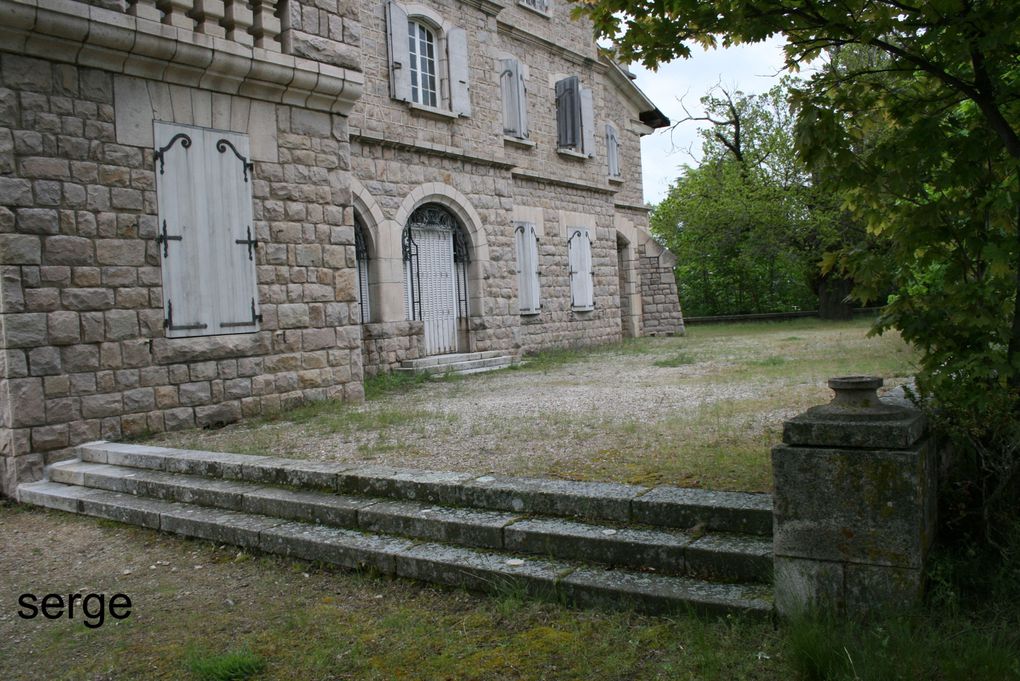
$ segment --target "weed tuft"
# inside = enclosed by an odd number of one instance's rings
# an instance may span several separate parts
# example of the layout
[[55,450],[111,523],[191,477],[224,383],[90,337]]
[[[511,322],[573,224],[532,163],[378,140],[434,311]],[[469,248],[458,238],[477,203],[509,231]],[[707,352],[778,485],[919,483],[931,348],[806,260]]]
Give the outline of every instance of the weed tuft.
[[264,671],[266,664],[264,660],[248,649],[243,649],[218,655],[194,651],[188,655],[186,662],[189,670],[193,676],[201,681],[243,681],[254,677]]

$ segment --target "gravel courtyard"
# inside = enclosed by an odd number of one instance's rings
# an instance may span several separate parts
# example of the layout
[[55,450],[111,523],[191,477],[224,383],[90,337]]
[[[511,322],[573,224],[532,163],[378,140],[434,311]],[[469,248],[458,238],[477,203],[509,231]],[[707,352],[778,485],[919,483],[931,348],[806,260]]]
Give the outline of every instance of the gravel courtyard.
[[549,352],[530,359],[522,368],[466,377],[424,381],[372,380],[367,387],[369,398],[363,405],[315,404],[272,417],[212,430],[196,430],[162,434],[149,441],[156,445],[406,467],[692,486],[759,491],[770,489],[769,449],[779,440],[782,420],[832,397],[824,382],[835,375],[868,374],[884,376],[888,388],[903,382],[914,372],[914,353],[894,334],[867,338],[868,320],[841,323],[797,320],[788,322],[692,327],[686,337],[639,339],[604,348]]

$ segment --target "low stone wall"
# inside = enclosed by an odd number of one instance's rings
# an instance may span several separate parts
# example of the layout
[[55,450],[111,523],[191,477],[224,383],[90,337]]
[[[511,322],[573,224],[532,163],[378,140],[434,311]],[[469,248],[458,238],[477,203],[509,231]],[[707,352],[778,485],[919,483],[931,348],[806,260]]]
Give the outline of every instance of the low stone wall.
[[366,377],[389,372],[400,366],[403,361],[416,359],[424,356],[424,324],[420,321],[400,321],[394,322],[366,323],[362,327],[362,346],[364,373]]

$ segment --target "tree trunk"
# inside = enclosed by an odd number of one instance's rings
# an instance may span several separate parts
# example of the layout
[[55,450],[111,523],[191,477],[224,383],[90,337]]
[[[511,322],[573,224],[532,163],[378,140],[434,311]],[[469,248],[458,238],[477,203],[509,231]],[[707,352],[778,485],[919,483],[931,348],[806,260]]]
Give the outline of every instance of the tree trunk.
[[852,308],[849,297],[852,287],[852,281],[829,275],[821,279],[818,289],[819,305],[819,318],[830,320],[848,320],[852,318]]

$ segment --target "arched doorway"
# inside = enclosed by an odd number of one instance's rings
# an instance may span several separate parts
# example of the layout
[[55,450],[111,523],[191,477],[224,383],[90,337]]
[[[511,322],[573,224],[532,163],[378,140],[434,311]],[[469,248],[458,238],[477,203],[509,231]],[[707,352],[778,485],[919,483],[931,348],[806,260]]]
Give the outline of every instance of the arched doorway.
[[467,268],[470,260],[467,240],[462,226],[451,212],[439,204],[431,203],[416,208],[411,214],[403,230],[402,245],[405,276],[405,299],[408,319],[424,322],[425,350],[428,355],[452,353],[467,345],[467,325],[468,309]]

